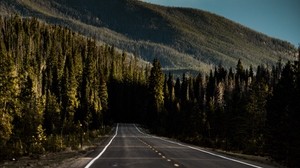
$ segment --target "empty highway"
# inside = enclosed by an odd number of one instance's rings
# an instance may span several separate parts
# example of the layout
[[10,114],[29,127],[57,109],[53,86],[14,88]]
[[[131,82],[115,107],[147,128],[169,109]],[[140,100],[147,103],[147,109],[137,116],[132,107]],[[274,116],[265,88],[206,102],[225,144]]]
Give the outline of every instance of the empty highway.
[[139,129],[135,124],[118,124],[115,130],[115,134],[105,142],[105,144],[94,154],[93,158],[84,168],[106,168],[117,167],[121,168],[125,167],[136,168],[172,168],[176,167],[197,168],[249,168],[272,167],[265,165],[249,161],[245,161],[222,155],[201,149],[201,148],[182,143],[181,143],[164,138],[146,134]]

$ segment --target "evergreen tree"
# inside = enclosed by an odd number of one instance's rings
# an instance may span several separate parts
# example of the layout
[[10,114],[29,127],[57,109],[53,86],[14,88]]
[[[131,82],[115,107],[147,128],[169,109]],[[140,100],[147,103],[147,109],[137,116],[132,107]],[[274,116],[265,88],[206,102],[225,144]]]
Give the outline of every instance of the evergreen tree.
[[245,76],[245,72],[244,68],[240,59],[239,58],[238,63],[236,67],[236,79],[239,81],[243,80]]
[[152,67],[149,79],[149,83],[150,103],[150,122],[154,122],[154,123],[158,124],[158,118],[159,113],[163,111],[164,100],[163,89],[164,81],[164,77],[163,73],[161,69],[161,66],[158,60],[159,59],[154,59],[153,62],[153,67]]
[[[22,86],[19,99],[21,104],[20,114],[19,116],[15,116],[14,121],[14,138],[22,143],[23,149],[22,153],[28,154],[33,153],[40,153],[45,151],[41,143],[44,139],[39,140],[38,136],[44,136],[44,131],[42,127],[43,117],[42,104],[40,99],[36,95],[34,87],[36,81],[33,81],[29,75],[24,79]],[[27,122],[30,121],[30,124]]]
[[188,87],[189,89],[188,81],[188,77],[187,79],[185,72],[182,77],[181,91],[180,95],[182,96],[180,98],[182,102],[185,102],[189,100],[189,94],[188,89],[189,91]]
[[267,114],[267,150],[271,157],[278,161],[284,162],[290,166],[295,167],[299,166],[298,158],[300,153],[299,154],[300,149],[296,146],[299,144],[299,127],[294,127],[299,125],[299,111],[295,111],[299,109],[299,92],[297,92],[296,83],[296,79],[295,70],[289,61],[285,66],[282,72],[281,77],[277,85],[274,89],[273,95],[268,103]]
[[166,74],[165,73],[164,82],[163,88],[164,98],[164,104],[168,103],[169,100],[170,102],[170,94],[168,86],[168,79]]
[[12,133],[13,127],[12,120],[18,109],[15,108],[17,104],[16,96],[17,90],[15,83],[15,79],[16,77],[14,74],[14,68],[12,58],[8,52],[7,51],[3,41],[1,40],[4,38],[0,38],[0,71],[0,122],[0,150],[5,150],[3,149],[5,146],[7,141],[9,140]]
[[180,99],[181,95],[181,83],[179,78],[176,79],[175,88],[175,97],[178,99]]
[[169,74],[168,81],[167,81],[169,96],[170,100],[173,101],[175,100],[175,92],[173,75],[170,73]]
[[249,119],[247,120],[248,124],[248,129],[249,135],[247,148],[245,150],[245,151],[250,153],[263,154],[264,144],[265,137],[264,137],[266,114],[266,110],[267,100],[270,95],[270,89],[268,84],[264,79],[264,77],[256,79],[251,83],[249,93],[247,97],[246,110],[248,114]]
[[[108,91],[107,87],[106,82],[103,78],[103,76],[101,79],[99,91],[99,95],[101,103],[101,123],[102,127],[104,124],[104,120],[107,120],[106,116],[108,111]],[[108,121],[105,122],[108,123]]]
[[61,121],[60,116],[60,106],[55,95],[48,90],[47,94],[46,95],[46,101],[44,114],[43,118],[44,118],[43,122],[43,126],[45,129],[45,133],[48,135],[55,134],[59,134],[60,122]]

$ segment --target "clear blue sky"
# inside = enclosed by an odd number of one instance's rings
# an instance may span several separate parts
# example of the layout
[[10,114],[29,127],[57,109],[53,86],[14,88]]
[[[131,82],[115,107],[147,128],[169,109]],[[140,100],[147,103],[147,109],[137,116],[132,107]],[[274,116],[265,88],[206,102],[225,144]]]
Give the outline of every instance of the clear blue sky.
[[211,12],[225,17],[255,30],[276,38],[278,38],[290,42],[297,47],[300,42],[300,0],[143,0],[143,1],[166,6],[187,7],[196,8]]

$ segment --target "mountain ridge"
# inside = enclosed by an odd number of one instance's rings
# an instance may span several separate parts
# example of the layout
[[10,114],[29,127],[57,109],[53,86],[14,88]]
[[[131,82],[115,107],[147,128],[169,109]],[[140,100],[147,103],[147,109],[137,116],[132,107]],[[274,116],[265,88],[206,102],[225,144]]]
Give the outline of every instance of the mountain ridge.
[[241,59],[246,66],[256,66],[262,64],[274,64],[280,57],[283,61],[292,60],[296,50],[294,46],[288,42],[276,39],[255,31],[218,15],[200,10],[188,8],[167,7],[156,5],[134,0],[104,0],[100,1],[92,0],[85,1],[77,0],[50,0],[46,1],[30,0],[5,0],[0,3],[1,15],[9,15],[15,13],[24,17],[34,17],[47,22],[64,26],[85,35],[140,56],[145,60],[150,62],[157,56],[165,69],[177,69],[198,70],[206,72],[214,66],[221,63],[227,68],[235,66],[238,59]]

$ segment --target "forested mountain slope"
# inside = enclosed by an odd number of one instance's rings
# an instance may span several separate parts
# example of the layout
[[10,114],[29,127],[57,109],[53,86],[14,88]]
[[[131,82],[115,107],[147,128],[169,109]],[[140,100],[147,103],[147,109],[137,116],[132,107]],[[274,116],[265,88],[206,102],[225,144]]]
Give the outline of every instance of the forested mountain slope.
[[300,91],[299,87],[300,73],[299,56],[298,61],[288,62],[284,64],[279,60],[271,70],[266,66],[258,66],[255,74],[252,67],[246,69],[240,59],[234,69],[226,69],[220,65],[208,74],[199,73],[196,77],[185,75],[175,80],[173,74],[164,75],[159,60],[154,58],[152,66],[140,67],[137,59],[133,59],[125,53],[118,53],[114,48],[104,44],[100,46],[97,42],[63,27],[50,25],[33,19],[26,19],[15,16],[8,18],[0,17],[0,139],[0,160],[24,156],[31,156],[40,155],[50,151],[55,152],[69,148],[78,149],[84,142],[91,143],[90,138],[100,137],[111,129],[105,127],[117,122],[126,122],[139,123],[146,126],[154,133],[179,139],[193,144],[257,155],[268,156],[272,159],[290,167],[299,167],[299,148],[300,137],[299,130],[300,126],[299,103]]
[[284,61],[292,59],[295,52],[294,46],[287,42],[275,39],[254,31],[220,16],[199,10],[182,8],[172,8],[149,4],[144,2],[133,0],[55,0],[40,1],[38,0],[2,0],[0,3],[0,13],[3,15],[18,14],[25,17],[32,16],[48,22],[65,26],[101,41],[138,55],[149,62],[157,56],[165,69],[180,69],[201,70],[208,71],[213,65],[222,64],[227,68],[235,66],[238,59],[242,60],[246,66],[252,65],[255,67],[260,64],[273,64],[281,57]]
[[[149,70],[139,67],[137,59],[133,59],[125,53],[121,54],[115,51],[113,47],[106,45],[98,45],[95,41],[80,35],[68,29],[57,26],[51,26],[33,19],[22,19],[18,17],[8,18],[0,18],[0,125],[0,159],[37,153],[41,154],[46,151],[59,151],[71,146],[77,148],[81,138],[81,142],[91,136],[100,134],[99,129],[113,122],[117,116],[114,111],[116,101],[125,100],[125,96],[128,101],[119,102],[116,108],[122,108],[122,112],[129,111],[128,116],[132,116],[139,104],[144,104],[138,95],[147,93],[140,87],[145,85]],[[90,132],[84,136],[84,132]],[[133,92],[136,94],[128,94]]]

